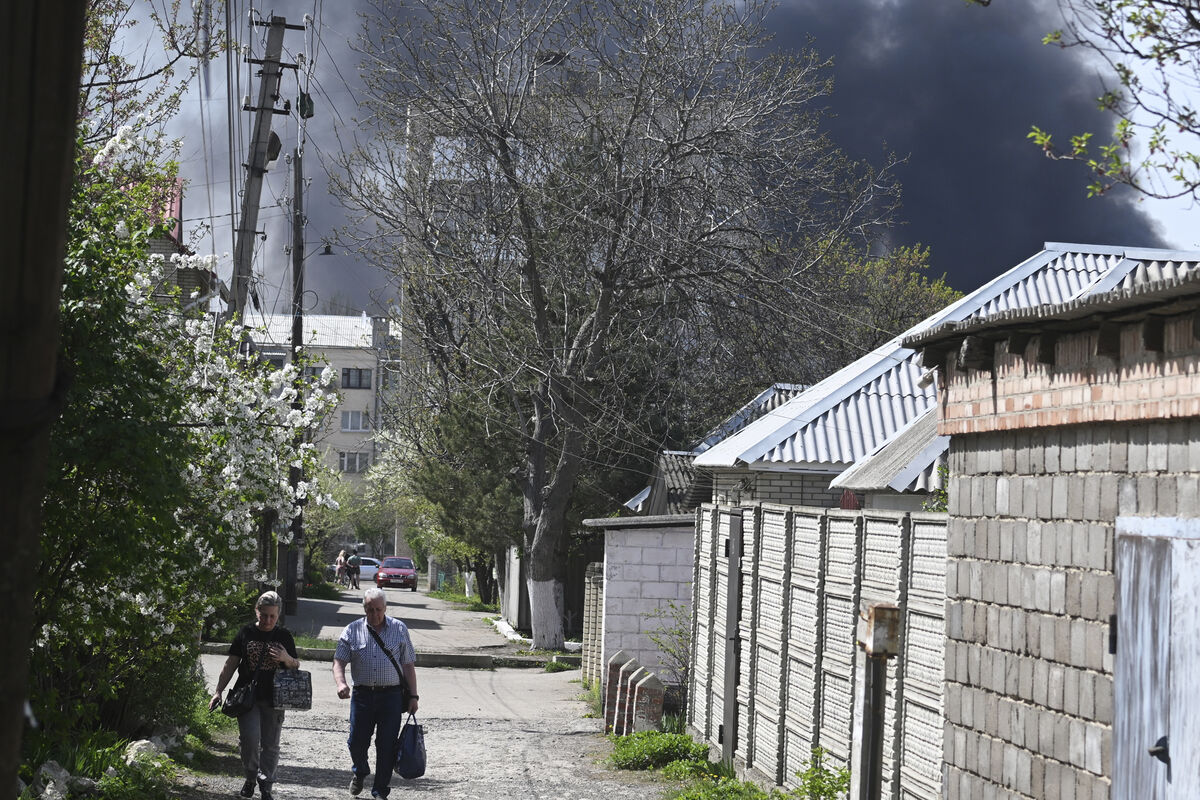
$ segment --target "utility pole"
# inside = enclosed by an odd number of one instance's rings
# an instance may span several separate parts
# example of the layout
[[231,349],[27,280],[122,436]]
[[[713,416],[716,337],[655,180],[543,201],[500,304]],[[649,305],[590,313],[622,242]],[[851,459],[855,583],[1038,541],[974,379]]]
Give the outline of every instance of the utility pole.
[[256,26],[269,26],[264,59],[250,59],[250,63],[262,65],[259,97],[257,106],[244,105],[242,110],[255,111],[255,121],[248,163],[244,165],[247,171],[238,229],[235,233],[234,259],[232,281],[233,311],[239,319],[245,320],[245,309],[251,274],[251,269],[263,179],[269,161],[272,137],[271,122],[273,114],[288,114],[291,108],[277,109],[273,106],[279,97],[280,76],[283,67],[293,68],[297,65],[281,63],[284,30],[304,30],[304,26],[288,25],[285,18],[272,16],[269,22],[255,20],[251,23]]
[[[293,152],[294,185],[293,196],[292,297],[291,362],[295,369],[293,384],[296,394],[292,403],[293,409],[302,410],[304,403],[302,392],[304,385],[301,353],[303,344],[303,270],[304,250],[303,175],[301,150],[297,147]],[[299,553],[303,537],[303,500],[296,500],[291,526],[291,544],[279,544],[277,567],[284,591],[284,615],[296,613],[298,606],[297,575]],[[304,476],[302,467],[292,466],[290,470],[289,481],[294,493]],[[305,437],[303,432],[298,432],[293,440],[298,452]]]
[[[271,121],[274,114],[289,114],[291,105],[286,102],[281,110],[274,107],[278,100],[282,68],[297,68],[296,64],[285,64],[281,60],[285,30],[304,30],[304,26],[288,25],[284,17],[272,16],[269,22],[252,19],[252,26],[269,27],[263,59],[248,59],[249,63],[261,65],[258,106],[250,106],[247,99],[242,110],[256,112],[248,163],[243,165],[246,169],[246,179],[238,225],[235,231],[234,261],[230,295],[234,307],[225,311],[224,318],[236,317],[243,325],[246,319],[246,302],[249,291],[254,244],[258,234],[257,227],[263,177],[269,163],[278,155],[279,139],[271,130]],[[269,568],[271,552],[270,543],[277,515],[276,510],[266,509],[261,514],[259,557],[264,567]],[[276,546],[276,575],[286,574],[289,553]],[[249,353],[252,345],[247,334],[240,345]],[[291,587],[294,598],[295,584],[293,577]]]

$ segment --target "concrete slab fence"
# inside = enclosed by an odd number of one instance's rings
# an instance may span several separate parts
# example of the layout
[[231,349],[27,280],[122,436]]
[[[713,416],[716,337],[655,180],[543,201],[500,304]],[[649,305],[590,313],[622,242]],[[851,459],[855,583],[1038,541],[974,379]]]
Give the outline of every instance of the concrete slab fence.
[[871,602],[897,603],[904,614],[903,654],[889,665],[883,797],[895,800],[933,799],[942,796],[942,705],[947,515],[943,514],[842,510],[757,503],[736,506],[705,505],[696,513],[693,664],[687,716],[697,738],[725,747],[739,764],[779,784],[792,787],[815,747],[824,748],[835,762],[851,762],[862,656],[855,639],[859,610]]

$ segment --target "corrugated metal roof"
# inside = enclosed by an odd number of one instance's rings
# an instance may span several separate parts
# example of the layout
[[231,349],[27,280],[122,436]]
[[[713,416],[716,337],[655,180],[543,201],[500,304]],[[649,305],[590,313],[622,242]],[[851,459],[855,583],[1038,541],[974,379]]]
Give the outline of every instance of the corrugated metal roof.
[[715,444],[740,430],[753,421],[777,408],[784,403],[802,393],[807,387],[801,384],[783,383],[776,383],[766,389],[703,437],[692,449],[694,455],[705,451]]
[[802,393],[807,388],[802,384],[776,383],[766,389],[713,429],[689,451],[663,451],[657,460],[650,484],[622,505],[640,514],[686,513],[712,498],[712,476],[710,471],[694,469],[695,456],[791,399]]
[[955,338],[989,328],[1012,326],[1030,329],[1050,321],[1067,322],[1091,318],[1105,312],[1130,314],[1140,309],[1159,308],[1166,304],[1184,302],[1200,293],[1200,253],[1191,253],[1190,258],[1177,258],[1166,261],[1151,259],[1125,259],[1130,271],[1114,280],[1109,276],[1095,284],[1088,294],[1058,304],[1008,310],[986,317],[977,317],[957,322],[948,322],[906,337],[905,345],[923,349],[932,343]]
[[901,492],[928,491],[942,487],[942,480],[937,468],[942,463],[949,446],[949,437],[937,435],[937,408],[930,408],[867,456],[857,461],[832,481],[830,487],[860,491],[891,489]]
[[[373,347],[373,320],[364,314],[359,316],[327,315],[307,315],[303,317],[304,346],[318,348],[328,348],[332,347],[369,349]],[[283,314],[264,315],[264,320],[254,320],[253,336],[260,346],[275,346],[286,347],[290,345],[292,328],[292,316]]]
[[921,389],[918,384],[922,373],[917,352],[904,346],[932,330],[953,328],[967,320],[1010,314],[1048,303],[1065,303],[1127,281],[1134,284],[1166,271],[1189,272],[1200,259],[1200,254],[1112,247],[1047,243],[1046,249],[822,381],[697,457],[697,468],[749,466],[804,469],[820,465],[853,463],[878,449],[913,420],[931,409],[935,401],[932,385]]

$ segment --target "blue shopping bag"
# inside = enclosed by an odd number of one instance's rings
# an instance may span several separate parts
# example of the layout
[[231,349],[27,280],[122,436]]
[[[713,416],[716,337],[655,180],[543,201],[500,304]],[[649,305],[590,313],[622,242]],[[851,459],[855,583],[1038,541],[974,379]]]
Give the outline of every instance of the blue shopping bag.
[[424,775],[426,767],[426,754],[423,730],[423,726],[417,723],[414,715],[410,713],[401,730],[397,745],[397,755],[394,772],[401,777],[407,779],[414,779]]

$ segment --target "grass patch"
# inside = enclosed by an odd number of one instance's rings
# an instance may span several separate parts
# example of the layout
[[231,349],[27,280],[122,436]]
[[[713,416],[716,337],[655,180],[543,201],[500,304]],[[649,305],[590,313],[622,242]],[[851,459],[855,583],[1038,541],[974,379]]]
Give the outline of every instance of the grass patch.
[[209,698],[204,692],[191,708],[186,724],[187,732],[182,743],[171,752],[172,758],[190,770],[218,774],[228,774],[231,760],[240,758],[237,750],[236,735],[238,727],[236,719],[226,716],[218,710],[210,712],[208,708]]
[[473,599],[468,604],[467,610],[474,612],[479,612],[483,613],[490,612],[498,612],[498,602],[490,603],[485,603],[477,599]]
[[596,718],[601,719],[605,716],[601,698],[600,680],[598,680],[584,686],[586,693],[583,698],[588,703],[589,709],[583,716],[586,718]]
[[524,648],[516,651],[514,655],[523,656],[552,657],[562,655],[578,655],[578,653],[563,649],[559,650]]
[[337,644],[336,640],[320,638],[307,634],[293,634],[295,645],[299,648],[326,649],[335,649]]
[[719,778],[714,781],[702,781],[689,784],[669,796],[670,800],[781,800],[794,796],[775,790],[769,792],[752,783],[730,778]]
[[467,597],[464,593],[443,589],[427,592],[427,595],[445,601],[465,606],[467,611],[487,613],[499,613],[499,602],[489,603],[484,603],[477,597]]
[[609,737],[615,746],[610,760],[617,768],[631,770],[646,770],[659,769],[677,760],[696,761],[707,760],[708,748],[706,744],[696,743],[688,736],[681,734],[672,734],[655,731],[644,731],[629,735]]
[[302,594],[305,598],[328,600],[339,600],[342,596],[342,589],[335,584],[323,581],[305,585]]
[[565,662],[555,661],[548,661],[544,667],[544,671],[550,673],[555,673],[579,669],[579,667]]
[[849,790],[850,773],[847,768],[827,765],[824,760],[824,750],[814,749],[812,756],[805,769],[797,773],[800,785],[793,790],[765,789],[751,782],[738,780],[731,765],[726,763],[712,763],[702,760],[672,762],[663,769],[662,774],[669,779],[681,781],[683,785],[668,796],[669,800],[844,800]]
[[686,733],[686,716],[682,714],[664,714],[661,725],[661,731],[668,733],[682,734]]

